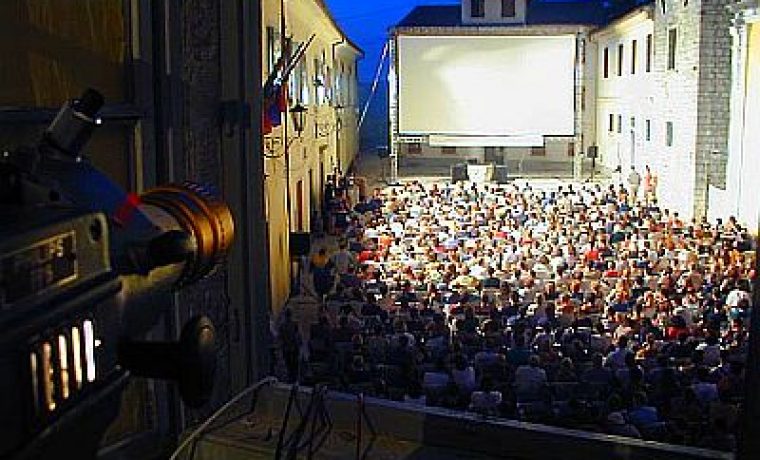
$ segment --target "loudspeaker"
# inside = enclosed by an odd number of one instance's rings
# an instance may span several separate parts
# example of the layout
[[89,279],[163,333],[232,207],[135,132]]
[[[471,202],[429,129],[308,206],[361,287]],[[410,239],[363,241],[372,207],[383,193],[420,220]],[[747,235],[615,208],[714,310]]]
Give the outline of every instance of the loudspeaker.
[[498,184],[508,184],[508,167],[505,165],[495,165],[493,172],[492,180]]
[[467,165],[463,163],[458,163],[460,164],[455,164],[451,166],[451,179],[452,183],[456,183],[459,181],[468,181]]
[[291,257],[309,256],[311,249],[311,240],[310,233],[306,232],[291,232],[289,240],[289,250]]
[[593,159],[598,158],[598,146],[594,145],[592,145],[588,147],[586,156],[589,158]]

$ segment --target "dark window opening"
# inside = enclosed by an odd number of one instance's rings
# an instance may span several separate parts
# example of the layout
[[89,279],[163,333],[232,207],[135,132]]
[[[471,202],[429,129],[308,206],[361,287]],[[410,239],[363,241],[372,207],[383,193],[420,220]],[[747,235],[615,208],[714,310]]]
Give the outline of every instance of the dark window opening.
[[675,69],[676,65],[677,39],[677,29],[673,28],[668,31],[668,54],[667,69],[671,70]]
[[475,18],[481,18],[485,16],[485,0],[471,0],[471,16]]
[[624,51],[624,47],[623,43],[618,45],[617,68],[617,74],[618,76],[622,76],[623,65]]
[[637,58],[637,40],[633,40],[632,42],[631,55],[631,74],[635,74],[636,72]]

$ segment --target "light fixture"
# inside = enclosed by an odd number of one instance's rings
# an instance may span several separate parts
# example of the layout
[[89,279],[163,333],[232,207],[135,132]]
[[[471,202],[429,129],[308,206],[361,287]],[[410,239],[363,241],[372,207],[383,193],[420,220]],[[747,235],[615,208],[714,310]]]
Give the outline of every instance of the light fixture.
[[292,118],[294,129],[299,138],[303,132],[305,124],[305,115],[308,109],[299,102],[289,110]]

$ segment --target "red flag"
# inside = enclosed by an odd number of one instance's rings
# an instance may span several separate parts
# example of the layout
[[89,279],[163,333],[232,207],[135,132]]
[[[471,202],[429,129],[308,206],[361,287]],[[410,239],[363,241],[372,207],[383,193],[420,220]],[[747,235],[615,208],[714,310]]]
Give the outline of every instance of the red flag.
[[280,112],[284,112],[286,111],[288,106],[288,102],[287,85],[283,84],[279,93],[278,103],[278,107]]
[[265,110],[262,117],[262,134],[265,135],[271,134],[271,133],[273,129],[272,123],[269,117],[268,111]]

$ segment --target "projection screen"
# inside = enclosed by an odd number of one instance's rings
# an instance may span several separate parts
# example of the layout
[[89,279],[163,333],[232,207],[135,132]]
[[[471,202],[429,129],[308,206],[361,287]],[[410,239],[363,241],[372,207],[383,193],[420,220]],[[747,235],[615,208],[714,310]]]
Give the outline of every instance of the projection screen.
[[398,36],[399,126],[401,134],[437,134],[459,136],[493,136],[546,135],[572,136],[574,132],[574,77],[575,37],[571,35],[556,36]]

